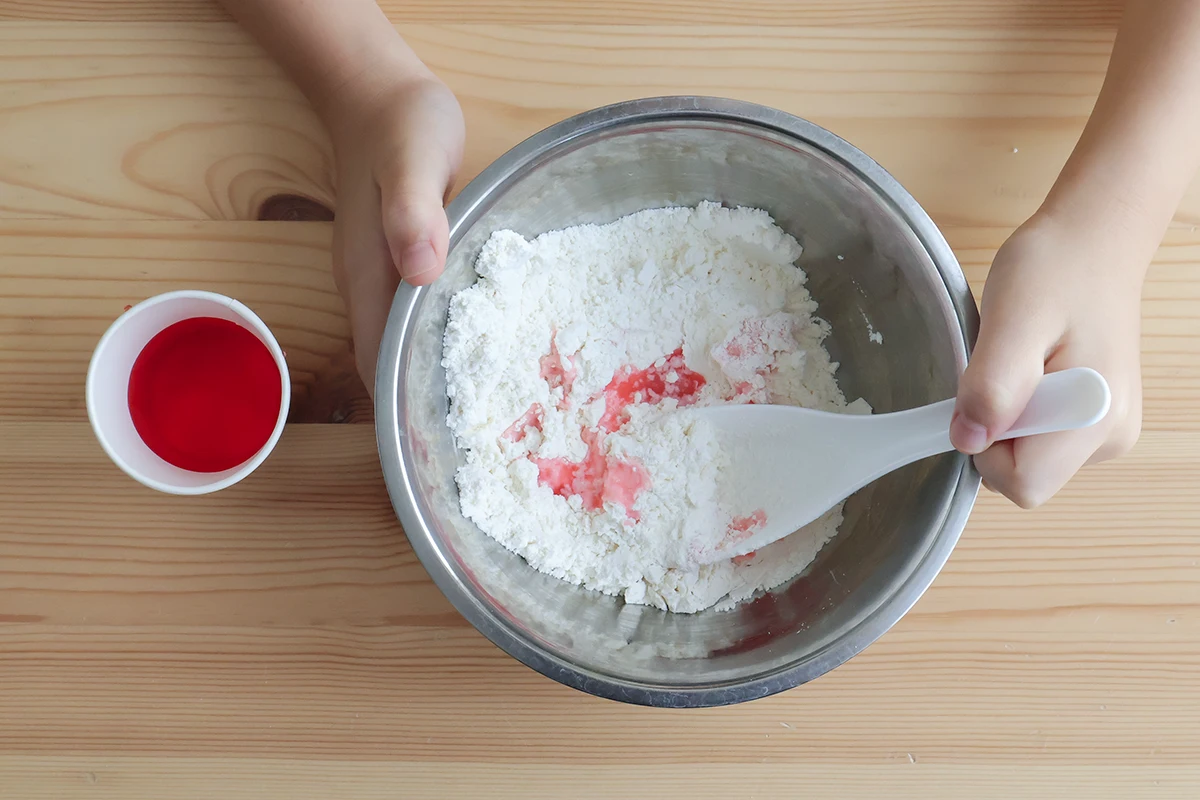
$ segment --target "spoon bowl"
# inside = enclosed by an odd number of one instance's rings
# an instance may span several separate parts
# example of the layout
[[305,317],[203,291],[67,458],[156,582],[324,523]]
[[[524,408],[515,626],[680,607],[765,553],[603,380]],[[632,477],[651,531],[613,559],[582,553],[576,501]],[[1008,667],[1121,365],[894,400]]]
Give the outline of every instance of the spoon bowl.
[[[752,404],[708,407],[688,410],[716,428],[718,440],[731,461],[720,492],[751,513],[756,525],[742,537],[730,537],[701,557],[701,563],[714,563],[753,552],[797,531],[867,484],[914,461],[954,450],[949,433],[956,400],[952,398],[922,407],[879,415],[835,413],[793,406]],[[1001,440],[1090,427],[1104,418],[1112,401],[1108,384],[1099,373],[1089,368],[1074,368],[1044,375],[1020,418]]]

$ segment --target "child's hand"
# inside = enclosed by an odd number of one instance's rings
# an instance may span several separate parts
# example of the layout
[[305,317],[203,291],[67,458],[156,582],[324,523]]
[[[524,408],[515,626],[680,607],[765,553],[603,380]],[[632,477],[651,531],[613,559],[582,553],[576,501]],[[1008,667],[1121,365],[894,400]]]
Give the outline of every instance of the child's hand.
[[369,391],[373,390],[378,348],[395,291],[401,277],[413,284],[428,284],[442,272],[447,252],[448,225],[442,206],[462,159],[465,127],[457,101],[402,39],[374,0],[339,0],[333,3],[304,0],[222,0],[228,11],[246,26],[297,82],[331,133],[336,157],[336,205],[333,262],[336,282],[349,310],[358,369]]
[[328,116],[335,148],[337,201],[333,250],[334,275],[350,316],[358,371],[372,395],[377,354],[395,291],[401,278],[413,285],[427,285],[439,276],[445,264],[448,245],[448,225],[443,206],[463,157],[464,125],[459,105],[448,88],[431,76],[421,76],[376,93],[364,107],[344,108]]
[[[1200,4],[1192,0],[1128,1],[1105,81],[1083,134],[1040,211],[1016,232],[997,254],[983,294],[980,337],[961,383],[950,437],[958,449],[972,455],[987,484],[1026,508],[1045,502],[1084,464],[1112,458],[1130,449],[1139,437],[1141,418],[1140,339],[1140,293],[1147,266],[1200,161],[1200,104],[1195,99],[1200,80]],[[993,443],[1018,418],[1043,372],[1078,366],[1094,367],[1110,382],[1113,403],[1107,418],[1089,429]]]
[[[1124,244],[1125,232],[1101,226],[1083,227],[1039,213],[1019,228],[997,253],[983,293],[980,335],[968,367],[961,380],[951,437],[959,451],[976,455],[975,462],[987,485],[1027,509],[1048,501],[1083,465],[1112,458],[1127,452],[1137,440],[1141,426],[1140,331],[1140,295],[1142,266],[1121,263],[1137,256]],[[1106,418],[1092,428],[1000,442],[994,440],[1014,424],[1043,374],[1078,366],[1093,367],[1109,381],[1113,404]]]

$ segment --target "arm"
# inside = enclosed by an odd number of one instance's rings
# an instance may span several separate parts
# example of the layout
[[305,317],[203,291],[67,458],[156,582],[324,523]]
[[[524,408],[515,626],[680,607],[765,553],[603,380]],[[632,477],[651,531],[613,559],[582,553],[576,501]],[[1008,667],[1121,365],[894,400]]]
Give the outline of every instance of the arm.
[[349,311],[359,370],[369,390],[373,388],[375,362],[384,326],[400,277],[414,284],[428,284],[442,272],[448,247],[448,227],[442,204],[461,162],[464,136],[462,114],[454,97],[410,49],[373,0],[221,0],[226,7],[285,69],[306,95],[330,132],[335,151],[337,195],[333,256],[334,274]]
[[[983,293],[980,336],[960,385],[952,438],[959,450],[974,455],[987,484],[1028,508],[1048,500],[1083,464],[1119,456],[1135,444],[1141,424],[1140,341],[1140,293],[1147,267],[1200,162],[1200,0],[1129,0],[1102,91],[1078,144],[1039,211],[1016,231],[998,252]],[[1103,373],[1113,388],[1113,407],[1105,421],[1088,430],[993,443],[1018,418],[1043,372],[1088,365]]]
[[327,125],[337,124],[343,107],[365,107],[397,82],[433,80],[432,74],[403,40],[373,0],[221,0],[226,8],[261,44],[299,86]]
[[1139,282],[1171,219],[1200,164],[1200,3],[1195,0],[1129,0],[1102,90],[1078,144],[1048,196],[1043,211],[1081,229],[1105,220],[1124,232],[1124,269]]

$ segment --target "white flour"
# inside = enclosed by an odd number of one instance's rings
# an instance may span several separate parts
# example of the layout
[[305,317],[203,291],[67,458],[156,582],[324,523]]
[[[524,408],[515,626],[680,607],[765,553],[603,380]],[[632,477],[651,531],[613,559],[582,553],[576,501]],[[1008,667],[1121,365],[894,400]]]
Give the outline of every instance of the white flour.
[[842,521],[841,505],[796,534],[735,562],[697,566],[695,554],[755,527],[754,509],[731,508],[717,501],[722,455],[709,428],[679,411],[680,406],[759,401],[841,410],[847,408],[822,341],[829,332],[794,265],[801,247],[763,212],[705,203],[694,209],[673,208],[644,211],[605,226],[582,226],[544,234],[531,243],[512,231],[498,231],[486,243],[476,265],[480,281],[452,298],[443,355],[451,401],[449,424],[466,459],[457,476],[463,512],[485,532],[542,572],[635,602],[682,612],[731,607],[755,592],[781,584],[804,569]]

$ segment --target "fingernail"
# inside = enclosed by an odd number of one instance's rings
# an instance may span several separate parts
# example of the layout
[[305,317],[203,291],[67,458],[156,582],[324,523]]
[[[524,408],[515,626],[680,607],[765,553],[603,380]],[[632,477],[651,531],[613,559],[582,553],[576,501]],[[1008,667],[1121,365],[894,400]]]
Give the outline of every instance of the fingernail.
[[401,254],[399,268],[402,277],[411,282],[417,281],[422,277],[434,272],[438,269],[437,256],[430,242],[422,241],[407,247]]
[[988,433],[985,427],[968,419],[960,414],[955,414],[951,423],[951,440],[957,449],[969,455],[975,455],[986,449],[988,444]]

